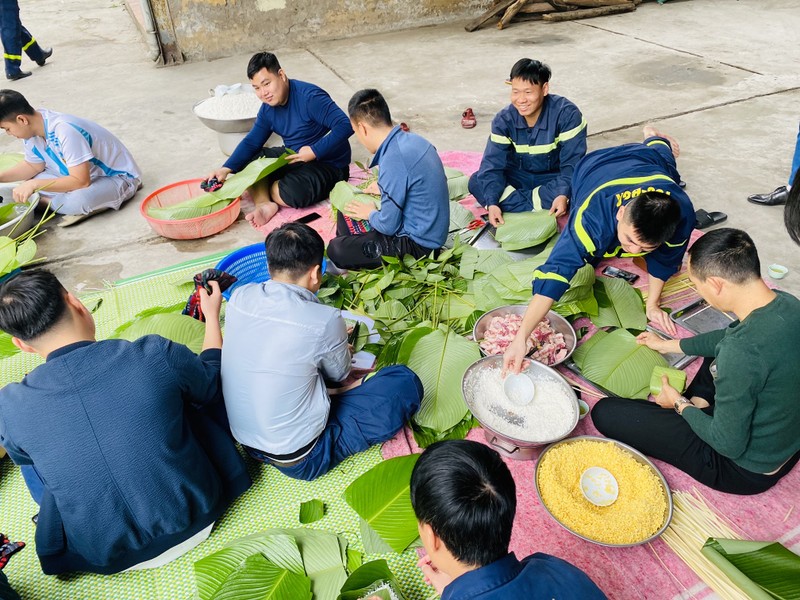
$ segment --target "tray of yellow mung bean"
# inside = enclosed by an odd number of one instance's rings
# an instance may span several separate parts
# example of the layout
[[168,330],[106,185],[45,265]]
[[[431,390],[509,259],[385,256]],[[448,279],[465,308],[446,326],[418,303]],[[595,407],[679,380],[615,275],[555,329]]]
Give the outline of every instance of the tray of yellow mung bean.
[[[594,436],[579,436],[558,442],[548,447],[541,455],[537,464],[535,478],[536,491],[542,504],[551,516],[568,531],[588,541],[607,546],[624,547],[643,544],[659,536],[669,525],[673,510],[670,489],[662,474],[643,454],[622,442]],[[581,475],[591,467],[600,467],[610,472],[616,480],[619,489],[617,499],[608,506],[599,506],[587,500],[581,487]]]

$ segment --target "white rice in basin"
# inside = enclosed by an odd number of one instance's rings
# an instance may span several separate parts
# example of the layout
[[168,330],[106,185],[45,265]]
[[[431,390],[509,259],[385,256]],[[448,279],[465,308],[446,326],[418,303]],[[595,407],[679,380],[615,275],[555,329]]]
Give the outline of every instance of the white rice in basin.
[[234,94],[226,94],[222,96],[213,96],[204,101],[196,106],[194,110],[199,117],[218,120],[235,120],[251,118],[255,118],[262,105],[261,101],[254,93],[248,92]]
[[473,371],[465,381],[464,390],[467,402],[473,414],[481,424],[499,433],[523,442],[540,443],[556,440],[566,436],[574,427],[577,416],[577,410],[574,399],[570,394],[563,380],[545,374],[541,375],[525,371],[521,372],[533,380],[535,387],[534,401],[522,407],[508,399],[504,391],[504,383],[501,366],[492,366]]

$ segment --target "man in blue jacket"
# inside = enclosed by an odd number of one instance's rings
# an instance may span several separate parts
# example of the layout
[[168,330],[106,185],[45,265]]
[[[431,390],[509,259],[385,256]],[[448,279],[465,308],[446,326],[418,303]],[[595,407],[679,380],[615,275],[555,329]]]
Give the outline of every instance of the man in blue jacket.
[[443,600],[507,600],[516,599],[601,600],[607,598],[587,575],[570,563],[551,555],[536,553],[521,560],[508,551],[516,509],[516,487],[510,471],[497,452],[481,443],[465,440],[452,440],[433,444],[423,452],[412,471],[410,489],[412,507],[419,522],[420,537],[427,554],[419,563],[427,582],[434,587]]
[[573,179],[574,206],[567,224],[546,261],[533,274],[533,297],[528,306],[520,330],[504,355],[504,367],[514,372],[519,372],[526,350],[525,340],[551,307],[568,289],[572,278],[580,267],[587,263],[596,264],[605,258],[645,256],[648,273],[647,317],[659,328],[671,334],[676,331],[667,314],[660,307],[660,297],[665,282],[680,269],[696,219],[691,201],[679,185],[680,178],[676,166],[675,158],[679,150],[673,139],[660,133],[651,126],[645,126],[644,142],[599,150],[588,154],[576,167]]
[[499,112],[492,121],[491,132],[479,170],[470,178],[469,189],[481,205],[487,207],[491,225],[503,224],[502,212],[520,212],[545,209],[557,217],[566,213],[571,193],[571,179],[576,165],[586,152],[586,122],[578,108],[565,98],[549,93],[550,68],[540,61],[524,58],[513,65],[508,83],[511,85],[511,104]]
[[449,223],[449,196],[444,168],[435,148],[425,139],[415,134],[402,131],[400,126],[393,127],[389,108],[383,96],[375,88],[358,91],[351,99],[348,108],[349,116],[358,139],[374,156],[371,166],[379,165],[378,182],[364,191],[381,196],[380,210],[366,203],[352,202],[345,208],[348,216],[367,222],[369,231],[359,233],[351,232],[345,219],[340,213],[337,228],[337,236],[328,244],[328,257],[341,269],[377,268],[382,265],[381,256],[401,257],[407,254],[419,259],[439,249],[447,238]]
[[213,295],[201,291],[201,305],[207,320],[203,351],[199,357],[184,346],[152,334],[133,342],[115,339],[95,342],[95,325],[90,312],[47,271],[24,271],[0,283],[0,329],[11,334],[13,343],[24,351],[37,353],[47,360],[18,383],[7,384],[0,392],[0,442],[14,462],[27,471],[26,481],[37,479],[40,509],[36,534],[36,551],[45,574],[79,571],[109,574],[132,568],[148,568],[169,562],[203,541],[234,499],[252,483],[228,429],[221,394],[220,369],[222,340],[219,323],[221,297],[217,283],[212,281]]
[[[247,69],[247,75],[256,93],[263,103],[252,129],[240,143],[222,167],[212,172],[208,177],[223,182],[229,174],[239,172],[250,162],[261,157],[278,157],[288,148],[296,152],[286,160],[290,163],[249,189],[256,206],[246,217],[256,228],[266,224],[278,211],[281,206],[303,208],[326,199],[336,182],[348,179],[351,152],[348,140],[353,133],[348,118],[324,90],[315,85],[288,77],[273,53],[259,52],[250,59]],[[280,135],[284,146],[263,148],[273,132]]]

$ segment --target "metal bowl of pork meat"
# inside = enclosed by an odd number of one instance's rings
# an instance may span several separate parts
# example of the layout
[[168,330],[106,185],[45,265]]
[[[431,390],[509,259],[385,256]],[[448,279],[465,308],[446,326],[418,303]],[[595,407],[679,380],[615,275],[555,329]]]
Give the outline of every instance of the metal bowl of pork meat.
[[462,392],[466,405],[483,428],[487,442],[502,455],[519,460],[531,460],[536,458],[539,447],[565,438],[576,428],[579,418],[579,406],[576,394],[567,381],[554,369],[536,361],[530,361],[519,376],[531,378],[533,391],[531,397],[523,400],[506,395],[505,379],[502,374],[503,356],[488,356],[478,360],[467,369],[462,380]]
[[[533,331],[528,341],[528,356],[548,366],[556,366],[569,358],[576,348],[577,336],[572,326],[565,318],[553,311],[549,311],[546,316]],[[507,305],[486,312],[476,322],[473,331],[473,338],[479,345],[484,356],[502,355],[515,336],[521,324],[527,305]]]

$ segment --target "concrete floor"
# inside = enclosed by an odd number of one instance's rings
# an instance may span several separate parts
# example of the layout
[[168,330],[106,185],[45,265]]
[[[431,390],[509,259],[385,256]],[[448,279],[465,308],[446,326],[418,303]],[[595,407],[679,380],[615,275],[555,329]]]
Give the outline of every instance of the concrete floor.
[[[800,98],[800,47],[797,43],[800,19],[797,0],[688,0],[642,4],[635,13],[561,24],[522,23],[501,31],[491,28],[467,34],[459,24],[312,44],[306,48],[274,48],[289,75],[324,87],[342,107],[359,88],[376,87],[384,92],[395,115],[442,150],[483,150],[493,114],[507,104],[509,91],[503,82],[514,62],[523,55],[541,59],[553,67],[552,91],[576,101],[589,122],[589,150],[639,139],[642,123],[653,122],[679,139],[683,153],[678,164],[696,206],[729,214],[728,225],[746,229],[757,242],[764,267],[776,261],[791,268],[781,287],[800,295],[800,253],[783,230],[782,207],[757,207],[746,202],[746,196],[785,184],[797,133]],[[30,0],[22,6],[22,21],[45,46],[53,45],[56,54],[43,69],[26,62],[35,75],[6,85],[24,93],[32,104],[93,119],[117,134],[131,149],[144,173],[144,190],[118,212],[103,214],[70,229],[52,228],[40,241],[49,265],[71,289],[80,291],[192,258],[258,241],[262,237],[241,219],[222,234],[198,241],[174,241],[158,237],[139,214],[139,203],[152,191],[171,182],[203,176],[224,160],[213,134],[192,115],[190,108],[217,84],[245,81],[246,56],[160,69],[148,61],[146,48],[124,7],[108,0],[88,3],[77,0]],[[474,107],[479,127],[466,131],[460,127],[461,111],[468,106]],[[1,137],[0,152],[17,151],[21,143],[9,137]],[[366,160],[366,153],[352,137],[355,160]]]

